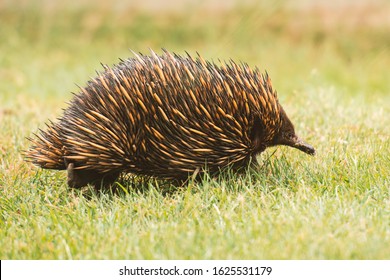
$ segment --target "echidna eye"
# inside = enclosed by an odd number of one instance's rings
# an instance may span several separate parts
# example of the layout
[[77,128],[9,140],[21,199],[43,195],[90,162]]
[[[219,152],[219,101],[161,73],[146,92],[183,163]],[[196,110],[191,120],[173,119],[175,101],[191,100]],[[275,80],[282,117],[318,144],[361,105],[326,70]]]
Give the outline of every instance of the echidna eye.
[[288,139],[294,138],[292,137],[294,136],[292,132],[286,132],[285,134],[285,138]]

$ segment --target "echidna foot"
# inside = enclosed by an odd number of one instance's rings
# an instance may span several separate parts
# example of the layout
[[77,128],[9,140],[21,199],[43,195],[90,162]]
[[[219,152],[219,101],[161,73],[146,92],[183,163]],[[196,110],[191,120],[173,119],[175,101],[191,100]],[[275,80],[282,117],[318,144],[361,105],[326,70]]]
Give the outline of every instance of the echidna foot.
[[67,166],[67,183],[70,188],[81,188],[89,184],[95,187],[96,190],[102,187],[107,187],[113,183],[118,178],[119,174],[118,172],[112,173],[100,173],[95,170],[79,170],[75,169],[74,163],[68,163]]

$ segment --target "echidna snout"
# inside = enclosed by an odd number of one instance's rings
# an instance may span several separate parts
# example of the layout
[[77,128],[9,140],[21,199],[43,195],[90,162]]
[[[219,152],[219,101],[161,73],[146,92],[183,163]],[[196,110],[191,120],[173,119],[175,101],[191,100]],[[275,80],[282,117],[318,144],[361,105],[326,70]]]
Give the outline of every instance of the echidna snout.
[[277,145],[284,145],[292,147],[300,150],[310,155],[315,155],[315,149],[310,145],[304,141],[294,133],[286,132],[287,133],[282,133],[282,136],[276,140]]
[[275,145],[284,145],[292,147],[300,150],[310,155],[315,155],[315,148],[310,145],[306,143],[306,142],[296,135],[294,126],[287,116],[283,109],[281,112],[281,116],[283,120],[282,125],[279,131],[275,136],[272,144]]
[[313,155],[315,152],[313,147],[305,143],[296,136],[293,125],[279,103],[276,92],[267,73],[261,74],[258,68],[252,69],[245,63],[238,64],[231,60],[227,63],[216,64],[205,60],[199,55],[196,57],[176,55],[164,50],[162,56],[152,52],[150,56],[134,53],[134,57],[122,61],[114,67],[107,67],[76,94],[70,102],[68,107],[56,123],[49,123],[45,131],[41,130],[32,141],[32,145],[26,154],[28,160],[37,165],[47,169],[68,170],[68,186],[76,188],[91,184],[97,187],[108,185],[115,181],[120,174],[127,173],[164,179],[183,181],[206,166],[210,173],[215,174],[229,165],[235,170],[248,165],[255,156],[271,146],[278,145],[287,145]]

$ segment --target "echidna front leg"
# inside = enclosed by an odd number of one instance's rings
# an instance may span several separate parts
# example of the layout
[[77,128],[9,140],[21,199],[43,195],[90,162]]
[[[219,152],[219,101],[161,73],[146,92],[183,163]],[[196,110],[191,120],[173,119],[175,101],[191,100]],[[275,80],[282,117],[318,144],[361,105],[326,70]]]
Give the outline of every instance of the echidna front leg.
[[74,163],[67,163],[67,183],[70,188],[81,188],[89,184],[93,185],[97,190],[101,187],[106,187],[112,184],[118,177],[120,173],[113,173],[103,174],[98,172],[94,170],[78,170],[74,168]]

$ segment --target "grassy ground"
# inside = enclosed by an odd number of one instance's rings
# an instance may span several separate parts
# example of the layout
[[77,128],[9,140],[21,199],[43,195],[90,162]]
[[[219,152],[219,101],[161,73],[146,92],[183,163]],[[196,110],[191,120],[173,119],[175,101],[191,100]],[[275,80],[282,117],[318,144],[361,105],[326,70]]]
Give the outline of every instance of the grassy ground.
[[[281,0],[276,4],[258,4],[254,6],[236,6],[232,0],[227,6],[201,4],[170,9],[174,5],[157,8],[127,6],[118,1],[111,6],[98,2],[81,1],[78,5],[69,6],[51,1],[31,1],[19,5],[6,2],[0,9],[0,259],[299,259],[390,259],[390,225],[390,135],[388,126],[390,118],[390,40],[389,5],[383,0],[370,5],[361,1],[340,5],[326,4],[314,6],[303,0],[297,7]],[[199,51],[204,57],[241,60],[268,70],[278,91],[281,102],[296,126],[297,132],[317,149],[317,157],[310,157],[289,148],[270,149],[259,158],[263,169],[239,176],[228,174],[217,180],[206,178],[201,182],[167,192],[166,187],[152,181],[137,189],[125,187],[119,194],[89,192],[85,194],[67,189],[64,173],[38,169],[24,162],[20,152],[29,146],[26,139],[49,119],[58,117],[78,85],[84,85],[95,69],[101,70],[100,62],[113,65],[121,57],[131,56],[128,48],[146,53],[150,47],[157,51],[163,47],[179,53]]]

